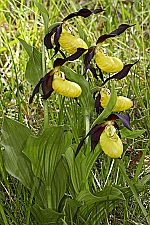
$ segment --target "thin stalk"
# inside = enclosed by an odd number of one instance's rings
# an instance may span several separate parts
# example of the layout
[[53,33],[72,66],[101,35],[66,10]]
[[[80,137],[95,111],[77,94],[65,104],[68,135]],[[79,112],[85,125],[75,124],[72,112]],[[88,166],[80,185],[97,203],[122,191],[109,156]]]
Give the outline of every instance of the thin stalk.
[[49,124],[49,119],[48,106],[47,100],[45,100],[43,101],[44,107],[44,129],[48,128]]
[[147,221],[148,224],[150,224],[150,218],[147,212],[140,199],[134,186],[132,182],[128,176],[127,176],[125,168],[122,160],[118,160],[118,165],[122,173],[130,188],[132,192],[135,199],[139,205],[139,208],[140,206],[142,212],[144,216]]
[[30,201],[29,202],[29,207],[27,212],[26,225],[29,225],[30,224],[30,220],[29,222],[30,218],[31,208],[33,200],[35,194],[35,190],[36,184],[34,181],[33,187],[31,193]]
[[0,201],[0,212],[2,216],[3,222],[4,220],[4,225],[8,225],[7,219],[2,205]]

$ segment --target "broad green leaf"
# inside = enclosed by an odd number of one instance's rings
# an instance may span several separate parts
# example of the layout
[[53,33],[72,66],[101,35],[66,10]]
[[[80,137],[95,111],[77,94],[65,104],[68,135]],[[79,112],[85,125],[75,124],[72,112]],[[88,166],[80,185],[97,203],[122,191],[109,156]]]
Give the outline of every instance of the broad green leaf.
[[70,139],[71,137],[70,132],[66,131],[66,127],[64,126],[60,126],[56,127],[50,127],[45,130],[40,136],[30,136],[27,141],[23,151],[28,158],[30,159],[34,175],[42,180],[43,184],[44,183],[47,194],[47,199],[49,208],[53,208],[54,209],[58,207],[60,201],[63,196],[66,189],[67,177],[67,175],[63,162],[61,162],[62,158],[62,155],[66,150],[70,144]]
[[52,225],[50,224],[57,225],[63,225],[62,221],[60,220],[65,216],[61,213],[60,213],[48,208],[44,209],[43,209],[39,206],[36,204],[32,207],[31,211],[33,215],[36,222],[40,225]]
[[111,186],[107,186],[106,188],[99,192],[94,195],[88,191],[87,190],[81,191],[77,197],[77,201],[81,201],[80,202],[84,201],[84,203],[88,205],[95,204],[97,202],[110,201],[114,201],[119,199],[121,200],[125,200],[125,199],[122,193],[119,189],[116,188]]
[[77,201],[81,202],[82,204],[80,208],[79,207],[80,216],[82,216],[85,220],[87,224],[91,221],[94,223],[92,224],[98,224],[98,221],[102,221],[102,219],[104,219],[106,209],[107,213],[113,210],[113,208],[115,208],[119,201],[124,201],[125,199],[122,193],[119,189],[116,188],[111,186],[108,186],[101,191],[94,194],[90,193],[91,192],[87,190],[81,191],[77,197]]
[[42,64],[42,54],[37,52],[37,51],[33,49],[32,55],[30,57],[28,62],[26,66],[26,70],[25,75],[26,79],[33,85],[36,85],[40,79],[43,75]]
[[99,124],[103,122],[104,120],[105,119],[111,114],[112,110],[114,107],[116,103],[117,97],[116,91],[115,88],[114,83],[112,83],[111,94],[110,99],[107,106],[106,107],[103,111],[93,123],[92,126],[93,127],[97,124]]
[[36,1],[35,3],[42,15],[44,22],[45,29],[45,33],[49,32],[48,31],[49,17],[49,13],[48,12],[43,5],[43,4],[40,3]]
[[126,128],[124,128],[120,130],[121,136],[123,138],[127,138],[131,139],[136,138],[141,135],[146,131],[144,130],[132,130],[132,131]]
[[40,53],[37,49],[30,45],[26,43],[27,42],[20,38],[18,38],[18,39],[23,46],[29,56],[29,60],[26,66],[26,69],[25,76],[28,82],[29,82],[33,85],[36,85],[40,79],[43,75],[42,64],[42,56],[41,51]]
[[71,69],[65,66],[64,65],[61,69],[65,74],[66,77],[70,80],[77,83],[78,84],[79,84],[82,90],[81,96],[79,97],[78,98],[85,110],[86,111],[90,113],[93,109],[94,111],[94,102],[91,92],[90,87],[88,81],[82,76],[84,75],[80,75],[76,73]]
[[22,150],[25,144],[28,137],[30,136],[31,132],[27,127],[20,123],[7,117],[4,117],[4,119],[2,129],[2,145],[6,148],[3,152],[4,164],[7,171],[10,174],[19,180],[27,187],[32,187],[34,174],[33,176],[30,162],[28,158],[22,153]]
[[82,190],[86,189],[88,186],[88,178],[92,168],[99,154],[100,154],[99,149],[100,148],[96,148],[94,152],[90,152],[87,156],[82,153],[84,152],[80,151],[77,157],[75,158],[74,154],[75,150],[73,150],[73,147],[69,147],[67,151],[65,152],[65,156],[67,160],[71,177],[71,179],[74,189],[77,195],[81,190]]
[[82,173],[84,172],[86,172],[81,169],[81,168],[85,166],[83,165],[84,161],[83,158],[85,157],[82,153],[82,156],[80,153],[80,157],[79,157],[75,159],[74,152],[72,147],[69,147],[65,153],[65,157],[66,157],[69,168],[70,173],[71,177],[71,179],[75,192],[78,193],[81,191],[81,185],[82,187],[83,178],[86,176]]
[[65,163],[62,158],[59,162],[54,174],[52,182],[52,195],[53,209],[58,210],[58,209],[60,202],[64,195],[66,190],[66,186],[68,181],[68,176],[67,171],[65,165]]

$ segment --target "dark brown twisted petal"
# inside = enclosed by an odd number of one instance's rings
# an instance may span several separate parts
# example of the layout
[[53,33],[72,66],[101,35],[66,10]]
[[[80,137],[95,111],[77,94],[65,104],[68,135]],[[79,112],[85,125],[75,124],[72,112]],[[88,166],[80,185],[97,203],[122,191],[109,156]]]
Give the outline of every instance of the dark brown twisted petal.
[[115,79],[120,80],[127,76],[129,71],[130,71],[131,67],[137,63],[139,61],[136,61],[136,62],[132,64],[128,64],[124,66],[122,70],[116,74],[108,78],[103,82],[101,86],[104,86],[102,85],[106,84],[106,82],[112,79]]
[[75,153],[75,157],[77,156],[80,150],[84,143],[85,139],[89,136],[91,136],[91,151],[93,151],[98,143],[100,138],[101,133],[102,133],[105,128],[106,125],[102,123],[103,124],[98,124],[93,127],[88,133],[81,141],[78,146]]
[[73,61],[77,59],[86,51],[87,51],[87,49],[81,48],[77,48],[77,51],[73,54],[66,58],[66,61]]
[[90,63],[93,57],[94,57],[95,51],[95,47],[91,47],[87,50],[89,51],[85,54],[84,60],[85,68],[85,74],[87,71],[90,67]]
[[53,66],[54,68],[62,66],[66,61],[66,57],[65,59],[61,58],[58,58],[54,61]]
[[43,93],[42,98],[45,99],[49,98],[52,92],[53,92],[52,84],[53,78],[53,74],[51,77],[49,74],[45,76],[43,81],[42,84],[42,89]]
[[130,117],[128,113],[127,113],[124,115],[120,113],[116,113],[117,117],[121,120],[124,126],[130,130],[132,130],[130,126]]
[[108,34],[105,34],[99,37],[96,43],[96,44],[104,42],[106,39],[114,37],[119,35],[123,33],[126,29],[135,25],[134,23],[134,25],[122,24],[117,28],[117,29]]
[[35,87],[31,96],[30,95],[29,103],[30,105],[33,101],[33,99],[36,94],[39,93],[39,89],[42,84],[43,96],[42,95],[43,99],[47,99],[53,91],[52,86],[53,75],[52,77],[51,73],[53,73],[53,71],[52,69],[51,71],[47,73],[44,77],[43,76]]
[[63,19],[63,22],[67,21],[67,20],[72,18],[75,17],[80,16],[85,18],[90,16],[92,14],[96,14],[101,12],[104,11],[101,7],[99,8],[94,10],[90,10],[85,8],[83,8],[76,12],[70,14],[66,17]]
[[96,98],[95,102],[95,106],[97,114],[99,114],[100,113],[102,108],[101,105],[100,100],[101,98],[100,91]]
[[53,66],[54,68],[60,66],[62,66],[65,62],[69,61],[73,61],[79,58],[86,50],[86,49],[81,48],[77,48],[77,52],[76,52],[68,57],[62,58],[64,59],[60,58],[57,58],[54,62]]
[[58,25],[56,26],[47,34],[46,35],[44,38],[44,45],[45,45],[47,49],[52,49],[53,47],[51,40],[52,35],[57,31],[57,28],[61,25]]

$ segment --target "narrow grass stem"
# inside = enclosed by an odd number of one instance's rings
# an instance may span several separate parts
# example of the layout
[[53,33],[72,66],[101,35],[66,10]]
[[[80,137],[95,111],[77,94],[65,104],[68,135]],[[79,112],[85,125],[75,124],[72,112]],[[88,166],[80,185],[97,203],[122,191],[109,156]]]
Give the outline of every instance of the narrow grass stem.
[[49,124],[49,119],[48,106],[47,100],[45,100],[43,101],[44,107],[44,129],[48,128]]
[[1,213],[4,224],[4,225],[8,225],[7,219],[2,205],[0,201],[0,213]]
[[140,206],[142,212],[144,216],[147,221],[148,224],[150,224],[150,217],[149,217],[147,212],[140,199],[139,198],[139,197],[135,188],[132,182],[127,175],[126,172],[124,165],[122,160],[118,160],[118,165],[122,173],[130,188],[132,192],[135,199],[139,205],[139,208]]

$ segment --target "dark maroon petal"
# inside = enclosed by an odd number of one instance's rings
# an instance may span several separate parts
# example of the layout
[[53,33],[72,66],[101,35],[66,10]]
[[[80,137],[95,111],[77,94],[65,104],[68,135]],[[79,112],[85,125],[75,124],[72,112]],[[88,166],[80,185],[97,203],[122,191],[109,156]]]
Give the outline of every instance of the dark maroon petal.
[[[30,95],[29,104],[33,103],[32,102],[34,97],[38,92],[39,94],[39,90],[41,83],[42,85],[42,90],[43,88],[43,83],[45,83],[47,79],[47,83],[49,83],[48,79],[49,79],[50,76],[51,78],[50,74],[52,71],[51,69],[51,71],[47,73],[44,77],[43,76],[35,87],[31,96]],[[43,92],[44,95],[46,93],[46,86],[45,89]],[[45,93],[44,92],[45,90]]]
[[136,62],[132,64],[128,64],[124,66],[122,70],[116,74],[106,79],[102,84],[102,87],[105,83],[106,85],[106,82],[112,79],[115,79],[120,80],[127,76],[128,73],[133,65],[134,65],[139,61],[136,61]]
[[91,47],[87,50],[89,51],[85,54],[84,62],[85,66],[85,74],[86,72],[90,67],[90,63],[93,57],[94,57],[95,51],[95,47]]
[[117,28],[117,29],[108,34],[105,34],[99,37],[96,43],[96,44],[104,42],[106,39],[114,37],[119,35],[123,33],[126,29],[135,25],[134,23],[134,25],[122,24]]
[[42,82],[43,78],[41,78],[37,85],[35,87],[32,93],[32,94],[29,99],[29,103],[30,105],[33,101],[34,96],[38,93],[39,93],[39,90],[40,86],[43,81]]
[[63,22],[74,17],[80,16],[85,18],[90,16],[92,14],[96,14],[101,12],[104,11],[101,7],[95,10],[90,10],[85,8],[81,9],[78,11],[70,14],[66,17],[63,19]]
[[80,150],[84,143],[85,139],[89,136],[91,136],[91,151],[93,151],[98,143],[100,138],[101,133],[102,133],[105,128],[106,125],[104,124],[98,124],[94,126],[82,140],[79,144],[76,150],[75,157],[77,156]]
[[58,26],[54,36],[54,42],[58,50],[60,48],[59,39],[62,32],[62,25],[59,26],[59,28]]
[[55,27],[51,30],[52,31],[47,34],[46,35],[44,38],[44,45],[45,45],[47,49],[52,49],[53,47],[51,40],[52,35],[57,31],[57,28],[59,25]]
[[49,98],[52,92],[53,92],[52,83],[53,79],[53,75],[51,76],[50,76],[49,72],[48,74],[46,74],[43,80],[42,84],[42,88],[43,94],[42,98],[45,99]]
[[87,51],[87,49],[81,48],[77,48],[77,52],[76,52],[68,57],[67,56],[66,61],[73,61],[77,59],[86,51]]
[[94,150],[100,139],[100,136],[101,134],[104,130],[106,125],[102,124],[99,124],[97,125],[91,129],[90,136],[91,134],[91,151],[95,151]]
[[107,121],[114,121],[118,119],[118,116],[115,114],[111,114],[107,117]]
[[99,93],[96,98],[95,102],[95,106],[97,114],[99,114],[100,113],[102,108],[101,105],[100,101],[101,97],[100,93]]
[[53,65],[54,69],[56,67],[62,66],[66,61],[66,59],[58,58],[54,61]]
[[118,113],[116,113],[117,117],[121,120],[124,126],[130,130],[132,130],[130,126],[130,117],[128,113],[125,114],[125,115]]

